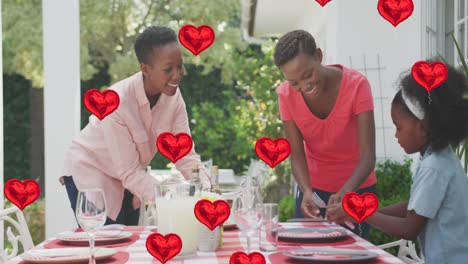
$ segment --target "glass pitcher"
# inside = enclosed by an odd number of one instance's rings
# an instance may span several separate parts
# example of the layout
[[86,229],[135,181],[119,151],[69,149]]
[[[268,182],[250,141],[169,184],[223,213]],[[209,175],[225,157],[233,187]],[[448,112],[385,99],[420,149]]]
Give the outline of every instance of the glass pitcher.
[[182,249],[178,256],[187,256],[195,254],[197,250],[197,240],[199,235],[200,227],[199,221],[195,218],[194,209],[195,205],[199,198],[200,193],[195,185],[191,183],[184,182],[182,183],[177,183],[159,184],[160,191],[159,194],[156,198],[156,211],[158,228],[157,226],[157,231],[163,235],[170,233],[176,233],[182,239]]

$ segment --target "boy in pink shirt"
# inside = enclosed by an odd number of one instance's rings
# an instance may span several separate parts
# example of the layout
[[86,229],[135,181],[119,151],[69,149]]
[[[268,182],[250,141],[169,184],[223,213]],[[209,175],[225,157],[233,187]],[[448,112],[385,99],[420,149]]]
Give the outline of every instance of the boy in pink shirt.
[[[130,77],[115,84],[110,88],[119,94],[120,104],[117,110],[101,121],[94,116],[90,117],[89,123],[72,143],[66,157],[65,170],[61,182],[65,184],[73,210],[75,210],[78,189],[97,188],[103,189],[106,197],[108,218],[106,224],[117,223],[129,225],[138,224],[140,198],[150,201],[154,199],[154,185],[158,182],[145,169],[157,153],[156,140],[160,133],[169,132],[175,134],[183,132],[190,134],[189,126],[185,103],[179,89],[179,84],[184,74],[182,57],[176,34],[171,29],[163,27],[149,27],[135,41],[135,51],[139,61],[141,71]],[[210,189],[210,180],[207,172],[201,163],[200,158],[193,148],[190,153],[176,162],[176,167],[186,178],[190,177],[191,169],[195,163],[199,168],[203,189]]]
[[[279,108],[286,136],[291,145],[291,161],[293,173],[299,188],[296,200],[296,217],[313,217],[324,216],[325,208],[319,209],[312,199],[313,193],[317,193],[325,203],[331,204],[340,202],[343,195],[349,191],[368,192],[375,192],[376,177],[374,172],[375,160],[375,130],[373,112],[373,100],[370,87],[366,78],[358,72],[340,65],[322,65],[322,51],[316,47],[314,38],[307,31],[298,30],[287,33],[279,40],[274,53],[275,64],[280,68],[287,80],[277,88]],[[365,238],[368,234],[369,228],[366,224],[363,228]]]

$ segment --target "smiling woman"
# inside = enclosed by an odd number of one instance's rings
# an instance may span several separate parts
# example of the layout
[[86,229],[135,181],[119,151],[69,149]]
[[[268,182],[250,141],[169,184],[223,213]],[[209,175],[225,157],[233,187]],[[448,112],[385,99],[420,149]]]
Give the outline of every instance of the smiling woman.
[[[286,79],[277,89],[279,108],[286,136],[291,145],[291,162],[293,174],[298,185],[295,217],[324,217],[326,208],[319,209],[313,200],[314,192],[330,206],[340,202],[344,194],[351,191],[366,192],[375,192],[376,177],[373,170],[375,163],[375,134],[373,110],[373,99],[368,81],[361,73],[340,65],[322,65],[323,54],[311,34],[303,30],[294,30],[279,38],[274,54],[274,60]],[[368,224],[363,224],[361,236],[367,237],[369,229]]]
[[[61,181],[66,187],[72,209],[76,207],[78,189],[99,188],[104,191],[107,202],[107,224],[117,223],[129,225],[138,225],[140,197],[147,201],[154,200],[154,184],[159,182],[145,170],[158,151],[155,142],[159,135],[164,132],[190,134],[185,103],[179,88],[179,84],[184,74],[182,54],[174,31],[166,27],[152,26],[137,37],[134,47],[141,71],[115,84],[109,88],[119,94],[120,104],[116,110],[101,121],[94,116],[90,117],[88,124],[72,143],[66,157],[65,168]],[[199,156],[192,147],[190,152],[175,163],[178,170],[188,179],[194,165],[199,167],[203,190],[211,188],[208,173],[202,164]]]

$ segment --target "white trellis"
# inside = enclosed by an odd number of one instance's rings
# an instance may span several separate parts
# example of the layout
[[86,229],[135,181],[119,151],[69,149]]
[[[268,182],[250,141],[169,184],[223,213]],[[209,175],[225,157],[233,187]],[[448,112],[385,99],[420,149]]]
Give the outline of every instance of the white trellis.
[[353,63],[353,57],[349,55],[349,67],[359,71],[365,75],[370,82],[373,94],[375,104],[378,104],[380,110],[373,113],[377,116],[375,126],[377,136],[382,138],[376,142],[376,149],[381,151],[377,152],[377,161],[385,160],[389,158],[387,151],[388,137],[388,131],[394,128],[389,120],[388,114],[385,110],[384,104],[390,104],[391,100],[391,95],[393,92],[388,92],[388,90],[384,90],[382,86],[382,76],[384,73],[385,67],[381,65],[380,54],[376,55],[376,66],[369,65],[368,59],[365,53],[362,57],[362,64]]

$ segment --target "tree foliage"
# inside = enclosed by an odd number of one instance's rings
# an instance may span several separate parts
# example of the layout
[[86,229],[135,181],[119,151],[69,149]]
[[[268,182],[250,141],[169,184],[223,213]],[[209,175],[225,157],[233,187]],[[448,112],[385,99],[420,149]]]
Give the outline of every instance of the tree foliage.
[[22,75],[26,78],[32,81],[34,86],[39,87],[43,86],[42,32],[42,13],[40,0],[2,0],[2,29],[3,51],[3,67],[4,73],[10,75],[17,74]]
[[22,179],[31,178],[36,179],[36,176],[30,175],[31,171],[30,151],[31,147],[30,124],[30,109],[29,98],[31,86],[31,82],[27,80],[20,75],[3,75],[4,81],[4,139],[4,169],[5,181],[14,178]]
[[[247,44],[242,41],[239,26],[239,0],[208,0],[204,1],[190,0],[102,0],[98,1],[88,0],[80,0],[80,31],[81,79],[85,81],[91,79],[93,75],[103,69],[108,69],[112,83],[124,78],[139,70],[133,48],[135,37],[150,25],[160,25],[169,26],[177,32],[180,27],[185,24],[192,24],[196,26],[203,24],[208,24],[215,30],[216,40],[212,46],[197,57],[184,49],[185,61],[190,64],[203,65],[204,74],[209,73],[214,67],[223,70],[223,65],[231,61],[231,50],[236,49],[245,49]],[[5,72],[9,74],[16,73],[20,74],[32,81],[35,87],[43,87],[42,32],[41,0],[3,0],[2,5],[4,56]],[[228,82],[234,78],[232,72],[222,72],[223,80]]]
[[[255,141],[262,136],[274,138],[282,135],[282,127],[279,117],[275,89],[280,83],[282,77],[272,61],[272,48],[250,45],[242,40],[240,28],[240,1],[236,0],[134,0],[102,0],[98,1],[80,0],[80,38],[82,94],[87,90],[93,88],[105,88],[117,81],[127,77],[139,70],[133,46],[136,36],[150,25],[158,25],[169,26],[177,32],[182,25],[191,24],[198,26],[204,24],[210,25],[215,31],[216,39],[212,46],[197,56],[183,48],[186,75],[181,84],[181,90],[185,99],[196,149],[203,159],[211,159],[222,168],[233,168],[238,175],[243,173],[252,158],[257,158],[254,151]],[[4,0],[2,8],[6,72],[20,74],[32,81],[34,86],[42,87],[42,36],[41,1]],[[272,171],[272,186],[287,188],[290,174],[288,163],[284,162]],[[151,163],[152,167],[164,168],[169,161],[158,154]],[[86,124],[90,113],[82,107],[82,125]]]

